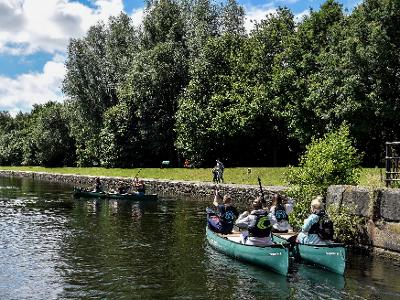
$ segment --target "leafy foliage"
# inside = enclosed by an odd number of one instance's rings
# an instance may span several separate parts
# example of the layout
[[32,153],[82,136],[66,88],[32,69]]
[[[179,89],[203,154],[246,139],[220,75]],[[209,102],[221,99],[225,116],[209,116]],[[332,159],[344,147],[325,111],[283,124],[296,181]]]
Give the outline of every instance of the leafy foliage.
[[290,169],[287,175],[287,180],[290,186],[288,194],[296,199],[296,204],[293,212],[290,217],[293,224],[298,227],[301,223],[303,219],[307,217],[312,199],[318,195],[325,196],[327,189],[329,185],[350,184],[357,184],[359,179],[360,173],[359,167],[361,160],[361,156],[354,147],[350,138],[348,126],[342,125],[339,129],[327,134],[322,138],[313,139],[310,145],[307,146],[305,154],[300,158],[299,168],[294,168]]
[[360,226],[363,222],[362,217],[358,216],[354,214],[355,206],[345,206],[338,204],[330,204],[327,211],[334,225],[335,231],[334,240],[347,244],[356,244],[359,236]]
[[[26,164],[54,164],[41,155],[58,143],[60,132],[69,132],[62,142],[73,140],[71,159],[57,163],[84,166],[128,167],[133,166],[159,166],[161,160],[170,160],[175,165],[182,165],[183,159],[189,159],[198,166],[210,166],[218,156],[230,166],[275,166],[293,164],[311,141],[338,128],[339,124],[346,123],[357,148],[365,152],[363,163],[372,167],[382,162],[384,141],[400,139],[400,75],[400,3],[395,0],[365,0],[350,13],[344,13],[341,4],[333,0],[327,0],[318,11],[314,11],[296,23],[292,11],[282,7],[256,24],[251,32],[246,33],[244,27],[244,8],[235,0],[228,0],[221,4],[213,0],[148,0],[143,25],[134,27],[129,16],[123,13],[91,27],[84,36],[70,40],[63,89],[68,99],[58,108],[52,104],[35,109],[30,113],[13,117],[6,113],[0,113],[0,163],[13,165]],[[315,182],[305,184],[319,188],[329,182],[336,182],[335,168],[324,163],[324,167],[331,175],[312,174]],[[58,157],[57,149],[51,149],[51,156]],[[53,132],[47,127],[53,125],[58,129]],[[50,111],[54,111],[55,117],[50,117]]]

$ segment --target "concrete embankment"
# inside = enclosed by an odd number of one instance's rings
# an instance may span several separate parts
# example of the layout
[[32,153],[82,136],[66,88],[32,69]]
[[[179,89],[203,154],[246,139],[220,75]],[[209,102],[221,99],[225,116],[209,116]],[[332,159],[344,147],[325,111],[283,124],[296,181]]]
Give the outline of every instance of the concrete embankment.
[[[339,203],[345,206],[356,207],[354,213],[364,218],[366,226],[359,231],[364,231],[365,237],[364,242],[365,246],[369,247],[379,254],[392,255],[400,259],[400,189],[378,189],[372,190],[364,187],[348,186],[330,186],[327,192],[327,205],[334,203]],[[148,192],[169,196],[186,196],[199,199],[203,199],[211,203],[216,184],[211,183],[167,180],[144,179]],[[81,186],[85,187],[93,186],[95,176],[63,174],[55,174],[40,172],[32,172],[0,170],[0,176],[15,177],[26,177],[31,179],[64,183],[73,186]],[[250,200],[259,195],[259,185],[243,185],[223,184],[218,186],[222,194],[230,193],[236,203],[245,204]],[[118,182],[122,181],[128,184],[131,183],[132,178],[114,177],[100,177],[102,182],[107,188],[115,189]],[[268,187],[263,187],[266,198],[270,198],[273,193],[284,193],[287,187]]]

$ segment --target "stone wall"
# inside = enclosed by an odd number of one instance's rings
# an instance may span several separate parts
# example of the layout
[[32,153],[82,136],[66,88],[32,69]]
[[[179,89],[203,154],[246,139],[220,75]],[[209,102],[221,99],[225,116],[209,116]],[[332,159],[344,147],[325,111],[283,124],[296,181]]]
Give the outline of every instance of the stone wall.
[[332,186],[328,188],[327,199],[327,205],[334,203],[340,203],[345,206],[356,206],[355,214],[364,217],[367,221],[365,232],[367,233],[370,246],[386,250],[394,251],[400,253],[400,189],[391,189],[387,188],[371,190],[364,187],[348,186]]
[[[186,196],[207,201],[212,201],[216,185],[212,183],[196,182],[171,180],[149,179],[144,179],[147,191],[150,193],[156,193],[160,195],[171,196]],[[0,171],[0,176],[26,177],[39,180],[64,183],[72,186],[89,187],[94,186],[94,176],[63,174],[54,174],[42,172],[6,171]],[[258,185],[244,185],[222,184],[217,187],[221,194],[230,194],[234,200],[236,204],[243,205],[247,204],[250,199],[253,199],[261,193]],[[122,181],[129,185],[133,178],[119,177],[100,177],[102,184],[108,189],[116,189],[117,184]],[[273,193],[283,193],[286,187],[264,186],[263,190],[266,199],[270,199]]]

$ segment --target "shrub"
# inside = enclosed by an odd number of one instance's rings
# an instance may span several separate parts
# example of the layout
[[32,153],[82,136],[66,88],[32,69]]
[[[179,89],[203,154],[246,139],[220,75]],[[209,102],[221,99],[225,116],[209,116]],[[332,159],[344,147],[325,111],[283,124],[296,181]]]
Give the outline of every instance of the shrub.
[[355,206],[344,206],[336,203],[330,205],[327,210],[328,214],[333,222],[335,230],[334,237],[335,240],[348,244],[354,244],[357,240],[359,229],[362,219],[360,216],[354,215]]
[[318,195],[326,196],[327,186],[342,184],[357,184],[360,176],[360,164],[362,155],[358,154],[356,148],[352,145],[352,141],[349,135],[349,129],[347,125],[343,125],[337,130],[326,134],[323,138],[315,139],[306,147],[306,152],[300,159],[299,168],[290,168],[286,175],[286,179],[289,185],[288,195],[297,200],[293,212],[290,216],[290,221],[295,228],[299,228],[302,224],[303,220],[308,216],[310,207],[311,200]]

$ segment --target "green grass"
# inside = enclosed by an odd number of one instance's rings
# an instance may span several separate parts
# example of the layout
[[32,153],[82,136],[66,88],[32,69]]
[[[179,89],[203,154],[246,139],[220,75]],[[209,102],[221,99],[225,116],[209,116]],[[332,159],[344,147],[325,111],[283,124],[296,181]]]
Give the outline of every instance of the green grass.
[[[284,173],[289,169],[285,167],[277,168],[251,168],[251,172],[248,174],[248,168],[226,168],[224,175],[225,183],[244,184],[258,184],[257,177],[260,177],[263,185],[271,186],[282,185],[286,185]],[[212,177],[211,168],[186,169],[184,168],[142,168],[138,177],[143,178],[147,178],[177,180],[193,181],[212,182]],[[135,177],[140,168],[127,169],[115,168],[110,169],[102,168],[71,168],[67,167],[63,168],[26,167],[10,167],[0,167],[1,170],[7,170],[28,171],[71,174],[102,176]],[[385,185],[380,180],[380,168],[363,168],[361,173],[360,184],[364,186],[382,187]]]

